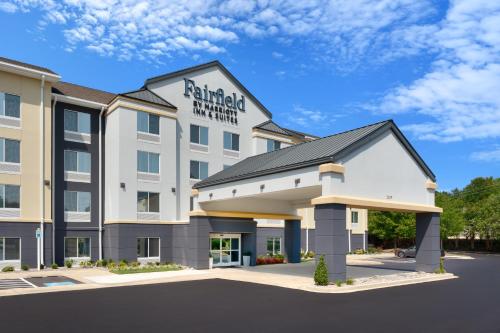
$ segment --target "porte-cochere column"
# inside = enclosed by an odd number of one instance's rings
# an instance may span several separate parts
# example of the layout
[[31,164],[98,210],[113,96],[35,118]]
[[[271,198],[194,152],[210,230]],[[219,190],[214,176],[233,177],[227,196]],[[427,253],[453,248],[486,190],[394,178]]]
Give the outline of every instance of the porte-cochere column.
[[300,257],[301,241],[301,220],[285,220],[284,237],[285,247],[285,251],[287,258],[288,263],[300,263],[301,259]]
[[440,246],[440,213],[416,213],[416,271],[433,272],[439,268],[441,251]]
[[320,255],[323,255],[328,268],[329,281],[333,281],[339,280],[346,281],[346,260],[348,236],[346,228],[346,205],[342,204],[321,204],[315,206],[315,223],[316,227],[315,232],[316,260],[318,263]]

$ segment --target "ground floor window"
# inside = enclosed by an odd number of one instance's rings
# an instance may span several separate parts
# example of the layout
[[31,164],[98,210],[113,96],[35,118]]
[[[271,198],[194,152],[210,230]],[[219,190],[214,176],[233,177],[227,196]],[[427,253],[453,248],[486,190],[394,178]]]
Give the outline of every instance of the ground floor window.
[[160,239],[152,237],[146,237],[142,238],[137,238],[137,258],[144,258],[153,259],[151,258],[159,259],[160,255]]
[[270,255],[276,255],[281,254],[281,238],[279,237],[268,237],[267,240],[267,254]]
[[0,261],[19,261],[21,258],[21,245],[20,247],[21,242],[20,238],[14,238],[0,237]]
[[65,258],[90,258],[90,238],[80,237],[74,237],[70,238],[65,238]]

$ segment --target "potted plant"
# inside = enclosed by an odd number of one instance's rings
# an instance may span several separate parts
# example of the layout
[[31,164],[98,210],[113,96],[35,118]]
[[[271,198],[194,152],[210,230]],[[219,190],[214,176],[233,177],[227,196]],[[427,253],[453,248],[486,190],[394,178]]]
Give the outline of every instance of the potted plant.
[[243,266],[250,266],[250,262],[252,253],[250,252],[244,252],[243,255]]
[[209,252],[209,269],[212,269],[213,267],[213,259],[212,254],[213,253]]

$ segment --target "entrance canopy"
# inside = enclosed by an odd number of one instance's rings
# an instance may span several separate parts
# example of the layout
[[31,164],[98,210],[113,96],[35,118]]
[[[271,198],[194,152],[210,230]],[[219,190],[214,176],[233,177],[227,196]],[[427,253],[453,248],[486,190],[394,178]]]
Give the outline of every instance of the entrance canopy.
[[441,209],[434,206],[435,176],[394,123],[392,119],[330,136],[310,142],[304,143],[248,158],[194,185],[192,194],[194,206],[190,216],[209,216],[295,220],[299,218],[297,209],[314,205],[333,204],[343,204],[351,207],[395,211],[440,213]]

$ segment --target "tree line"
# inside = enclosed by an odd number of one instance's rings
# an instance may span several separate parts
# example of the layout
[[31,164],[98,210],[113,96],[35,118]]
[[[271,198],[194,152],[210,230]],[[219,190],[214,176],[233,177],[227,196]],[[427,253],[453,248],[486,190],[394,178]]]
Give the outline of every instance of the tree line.
[[[474,250],[474,244],[477,239],[484,241],[486,250],[492,250],[493,241],[500,241],[500,178],[488,177],[479,177],[474,179],[462,189],[455,189],[451,191],[436,191],[435,205],[444,209],[441,215],[441,240],[455,238],[457,248],[459,239],[463,237],[470,242],[470,248]],[[384,212],[370,211],[368,221],[369,235],[385,245],[391,242],[394,247],[398,247],[401,243],[414,242],[416,229],[416,215],[411,213]]]

